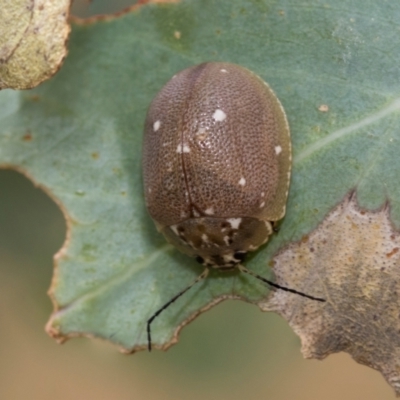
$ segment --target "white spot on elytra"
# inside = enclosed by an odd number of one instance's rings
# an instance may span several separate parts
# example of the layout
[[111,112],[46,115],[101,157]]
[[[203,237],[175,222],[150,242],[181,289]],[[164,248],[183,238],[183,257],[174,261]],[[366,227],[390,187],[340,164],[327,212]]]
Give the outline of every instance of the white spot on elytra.
[[226,119],[226,115],[225,112],[220,109],[217,109],[212,116],[215,121],[220,122],[224,121]]
[[158,120],[154,122],[153,127],[153,131],[156,132],[158,131],[161,125],[161,121],[159,120]]
[[275,146],[275,151],[276,155],[279,155],[282,151],[282,147],[280,146]]
[[238,183],[240,184],[238,185],[245,186],[246,182],[246,179],[243,177],[241,177],[241,178]]
[[209,239],[207,235],[206,234],[202,234],[201,238],[203,242],[208,243],[209,241]]
[[149,187],[148,189],[148,193],[151,193],[152,191],[153,190]]
[[265,202],[263,202],[265,201],[261,202],[259,207],[262,208],[265,206]]
[[225,73],[229,72],[225,69],[220,69],[220,72]]
[[177,147],[177,148],[176,152],[180,154],[185,153],[189,153],[190,151],[190,149],[188,145],[186,144],[183,145],[183,147],[180,143]]
[[194,210],[193,208],[193,213],[194,217],[200,217],[200,215],[195,208]]
[[213,215],[214,214],[214,210],[213,207],[210,207],[205,210],[205,214],[209,215]]
[[224,236],[223,239],[226,245],[229,246],[230,242],[229,244],[229,236]]
[[227,222],[231,225],[233,229],[238,229],[240,224],[242,220],[242,218],[229,218],[231,219],[227,219]]
[[261,197],[264,197],[265,196],[265,192],[261,192]]

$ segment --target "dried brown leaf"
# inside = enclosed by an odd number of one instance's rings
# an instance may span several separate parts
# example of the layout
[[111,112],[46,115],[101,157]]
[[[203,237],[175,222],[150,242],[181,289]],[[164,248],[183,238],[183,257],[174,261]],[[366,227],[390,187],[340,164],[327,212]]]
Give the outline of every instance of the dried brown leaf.
[[67,53],[66,44],[70,29],[67,19],[71,0],[22,0],[0,1],[0,88],[26,89],[34,87],[52,76],[60,67],[63,60]]
[[126,14],[137,11],[142,7],[151,4],[173,4],[178,3],[182,0],[137,0],[134,4],[124,8],[121,10],[110,13],[102,14],[96,14],[89,17],[79,17],[75,15],[71,15],[70,18],[71,22],[77,25],[87,25],[96,23],[102,21],[110,21],[117,18],[124,16]]
[[360,208],[353,193],[345,198],[327,217],[316,230],[299,242],[290,245],[276,256],[274,270],[279,284],[295,288],[312,295],[323,297],[327,300],[324,304],[282,291],[276,291],[270,300],[260,304],[261,308],[277,312],[286,319],[294,330],[301,337],[303,355],[307,358],[316,358],[321,359],[332,353],[343,351],[347,352],[358,362],[380,371],[399,395],[400,391],[400,235],[393,227],[390,220],[389,208],[387,204],[377,211],[367,211]]

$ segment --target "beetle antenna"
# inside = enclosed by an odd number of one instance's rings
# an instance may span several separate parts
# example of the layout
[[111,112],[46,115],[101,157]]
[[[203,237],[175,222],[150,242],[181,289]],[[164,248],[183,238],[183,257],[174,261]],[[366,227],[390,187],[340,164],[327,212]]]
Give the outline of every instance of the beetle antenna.
[[147,324],[147,330],[148,346],[148,350],[150,353],[152,349],[151,332],[151,324],[156,317],[173,303],[193,286],[197,283],[203,280],[207,277],[209,273],[209,269],[207,267],[192,283],[183,290],[176,295],[166,303],[159,309],[148,319]]
[[269,285],[274,288],[279,289],[296,294],[309,299],[318,301],[322,302],[326,302],[326,300],[322,298],[315,297],[296,290],[279,285],[261,276],[254,272],[249,270],[243,266],[242,265],[238,265],[239,270],[256,278]]

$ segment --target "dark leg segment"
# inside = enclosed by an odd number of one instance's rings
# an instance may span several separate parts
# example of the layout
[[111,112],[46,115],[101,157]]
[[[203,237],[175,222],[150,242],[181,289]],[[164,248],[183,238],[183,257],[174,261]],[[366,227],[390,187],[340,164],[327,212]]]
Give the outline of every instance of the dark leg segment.
[[322,298],[315,297],[298,291],[293,289],[281,286],[271,281],[270,281],[263,277],[249,270],[243,266],[242,265],[238,265],[239,270],[256,278],[273,287],[277,289],[279,289],[299,295],[309,299],[318,301],[323,302],[327,301],[326,300]]
[[148,351],[149,350],[150,352],[152,348],[151,335],[151,328],[150,326],[154,319],[163,311],[167,308],[180,297],[185,293],[193,286],[197,283],[204,279],[208,276],[209,270],[207,267],[190,285],[180,292],[166,303],[159,309],[148,319],[147,324]]

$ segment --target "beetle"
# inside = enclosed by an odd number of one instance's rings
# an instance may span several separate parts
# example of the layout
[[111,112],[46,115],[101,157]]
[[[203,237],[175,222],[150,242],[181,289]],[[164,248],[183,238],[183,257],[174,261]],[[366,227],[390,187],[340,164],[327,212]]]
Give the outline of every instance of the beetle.
[[252,275],[273,287],[289,291],[319,301],[324,300],[276,284],[247,269],[241,264],[249,251],[254,251],[267,241],[273,232],[275,223],[284,217],[291,173],[291,142],[288,122],[282,105],[267,83],[251,71],[238,65],[224,62],[207,62],[183,70],[171,78],[156,96],[149,107],[145,121],[142,164],[146,207],[157,228],[169,242],[182,252],[196,259],[205,269],[198,278],[159,309],[147,322],[148,348],[151,352],[151,324],[158,315],[196,283],[207,277],[210,268],[222,270],[239,269],[243,272]]

